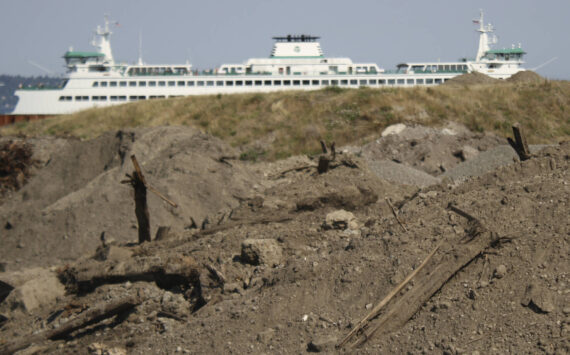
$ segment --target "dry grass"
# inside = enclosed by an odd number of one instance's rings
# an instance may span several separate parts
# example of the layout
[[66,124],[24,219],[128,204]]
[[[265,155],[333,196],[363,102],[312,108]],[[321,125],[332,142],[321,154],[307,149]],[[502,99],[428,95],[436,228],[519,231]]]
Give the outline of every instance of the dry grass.
[[570,138],[570,83],[565,81],[545,81],[538,83],[503,83],[499,85],[441,86],[428,88],[394,89],[346,89],[332,88],[310,92],[285,92],[265,94],[222,95],[178,98],[140,102],[107,108],[90,110],[37,122],[22,123],[0,129],[2,135],[22,134],[27,135],[71,135],[83,138],[92,138],[106,131],[143,126],[180,125],[193,126],[218,137],[241,149],[244,158],[273,160],[294,154],[313,153],[319,150],[318,140],[336,141],[338,145],[366,142],[378,136],[386,126],[400,122],[439,126],[451,121],[459,122],[476,132],[492,132],[505,136],[511,135],[511,125],[518,120],[525,128],[529,143],[553,143]]

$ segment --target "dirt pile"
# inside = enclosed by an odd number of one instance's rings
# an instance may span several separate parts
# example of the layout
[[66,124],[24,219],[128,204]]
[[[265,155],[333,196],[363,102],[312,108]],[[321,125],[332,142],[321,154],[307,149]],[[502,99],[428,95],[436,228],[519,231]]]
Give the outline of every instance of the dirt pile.
[[476,72],[469,73],[457,76],[445,82],[444,85],[466,85],[487,84],[496,84],[500,82],[499,80],[490,77],[484,74]]
[[[399,127],[394,135],[387,135],[366,146],[341,148],[336,159],[351,163],[339,164],[324,174],[317,174],[317,160],[300,156],[273,163],[248,164],[224,158],[234,151],[211,137],[170,127],[131,132],[130,138],[106,137],[127,156],[135,152],[150,183],[183,206],[175,212],[157,201],[150,218],[164,225],[172,221],[173,231],[152,242],[136,245],[124,243],[136,239],[135,229],[113,231],[114,242],[83,233],[81,237],[94,242],[82,249],[91,252],[80,259],[52,269],[67,288],[68,295],[54,297],[30,311],[0,307],[0,350],[23,348],[41,353],[90,351],[128,353],[264,353],[345,352],[378,326],[378,330],[356,350],[360,353],[566,353],[570,351],[569,269],[570,225],[567,217],[570,201],[569,181],[570,143],[544,148],[527,162],[505,161],[488,173],[477,170],[474,177],[452,183],[447,179],[435,183],[410,185],[381,178],[382,171],[370,168],[371,163],[384,160],[403,167],[398,173],[416,171],[438,180],[442,174],[435,170],[443,157],[449,172],[484,155],[484,149],[500,147],[501,139],[454,129],[455,134],[418,127]],[[132,169],[127,160],[110,155],[99,174],[95,173],[85,188],[72,189],[67,195],[41,205],[50,211],[60,204],[73,207],[73,214],[92,213],[75,228],[100,232],[102,226],[121,224],[134,218],[132,207],[109,197],[123,188],[125,201],[133,199],[117,181]],[[22,198],[27,186],[12,196],[17,202],[3,200],[2,219],[30,199]],[[200,208],[210,221],[201,228],[175,229],[199,213],[191,208]],[[2,243],[9,246],[3,257],[29,249],[28,244],[18,249],[10,234],[18,225],[2,235]],[[361,322],[388,294],[394,295],[371,321]],[[0,281],[14,280],[14,272],[21,263],[9,263]],[[53,251],[67,242],[49,235],[43,242]],[[342,349],[335,348],[352,330],[364,325]],[[0,293],[12,297],[26,281],[20,280],[13,290],[0,287]],[[45,214],[29,214],[29,223],[45,223]],[[106,186],[114,186],[100,202],[95,193]],[[55,258],[38,257],[38,262],[48,266]],[[431,160],[428,147],[442,154]],[[53,224],[52,230],[65,227],[65,223]],[[36,172],[37,179],[51,163]],[[454,155],[459,147],[464,160]],[[402,282],[415,271],[411,282]],[[31,298],[34,287],[25,292]]]
[[534,71],[526,70],[528,71],[523,71],[519,72],[512,76],[507,79],[507,81],[511,82],[520,83],[540,83],[545,81],[545,79],[535,72]]
[[153,236],[159,225],[169,226],[178,233],[195,225],[202,225],[207,219],[234,207],[253,190],[256,181],[242,165],[232,166],[238,154],[219,140],[188,128],[165,128],[112,132],[90,141],[54,139],[42,139],[28,141],[36,147],[34,155],[42,166],[35,170],[28,184],[2,201],[0,208],[0,222],[3,228],[3,246],[0,257],[8,270],[31,266],[55,264],[74,259],[95,248],[99,243],[99,237],[103,231],[107,238],[122,242],[130,241],[136,234],[136,222],[132,189],[119,183],[134,170],[129,155],[135,154],[152,186],[176,202],[181,207],[173,209],[155,195],[149,192],[149,204]]

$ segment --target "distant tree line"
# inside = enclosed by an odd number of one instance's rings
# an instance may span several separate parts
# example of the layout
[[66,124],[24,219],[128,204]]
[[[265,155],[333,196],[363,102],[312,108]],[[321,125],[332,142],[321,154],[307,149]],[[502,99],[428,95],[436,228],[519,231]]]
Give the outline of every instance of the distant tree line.
[[61,78],[57,78],[45,76],[31,76],[31,77],[16,75],[17,76],[9,75],[0,75],[0,114],[4,114],[12,112],[16,105],[18,99],[14,94],[15,90],[19,87],[35,86],[39,85],[50,86],[56,86],[60,84],[62,80]]

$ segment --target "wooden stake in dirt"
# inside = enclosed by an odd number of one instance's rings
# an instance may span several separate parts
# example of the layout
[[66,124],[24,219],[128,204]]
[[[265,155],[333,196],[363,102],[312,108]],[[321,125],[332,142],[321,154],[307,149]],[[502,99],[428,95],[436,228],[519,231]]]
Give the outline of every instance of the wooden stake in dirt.
[[509,137],[507,139],[512,148],[513,148],[519,157],[522,162],[531,158],[531,155],[524,135],[519,123],[515,123],[512,127],[515,141]]
[[329,155],[327,149],[325,142],[324,141],[320,141],[321,146],[323,153],[323,154],[319,156],[319,158],[317,170],[319,174],[325,173],[329,170],[329,166],[331,162],[335,160],[336,155],[335,148],[335,142],[333,142],[331,146],[331,151]]
[[141,169],[134,154],[131,157],[135,170],[132,174],[132,176],[128,174],[126,176],[130,179],[120,182],[123,183],[127,183],[132,185],[134,189],[135,209],[135,213],[138,221],[139,243],[140,244],[146,241],[151,241],[150,226],[150,220],[147,203],[147,193],[146,195],[147,188],[161,198],[174,207],[178,207],[175,203],[171,201],[151,186],[147,184]]
[[388,205],[391,209],[393,214],[397,221],[404,231],[405,232],[407,232],[407,230],[397,214],[397,213],[389,198],[387,196],[385,199]]

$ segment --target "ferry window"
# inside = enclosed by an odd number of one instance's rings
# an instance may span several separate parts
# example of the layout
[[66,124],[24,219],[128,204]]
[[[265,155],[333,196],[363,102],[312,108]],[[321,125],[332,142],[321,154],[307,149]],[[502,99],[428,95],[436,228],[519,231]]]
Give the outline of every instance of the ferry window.
[[126,101],[126,96],[119,96],[118,99],[119,97],[119,101]]
[[397,84],[404,84],[405,82],[405,80],[403,79],[398,79],[397,82]]
[[300,84],[300,80],[294,80],[293,83],[294,86],[299,86]]
[[421,84],[419,85],[424,84],[424,79],[416,79],[416,84]]
[[102,81],[100,84],[101,87],[107,87],[107,82],[106,81]]
[[175,81],[169,81],[168,84],[168,86],[175,86]]
[[264,83],[264,85],[269,86],[271,86],[271,80],[265,80]]
[[99,97],[100,101],[106,101],[107,100],[107,96],[101,96]]
[[310,85],[310,81],[308,80],[303,80],[302,83],[304,85]]
[[159,81],[158,83],[158,87],[159,86],[163,87],[166,86],[166,82],[164,81]]
[[119,81],[119,86],[124,87],[128,86],[127,85],[127,82],[125,81],[121,81],[120,83]]
[[433,79],[426,79],[426,84],[433,84]]
[[331,80],[331,84],[334,85],[338,85],[339,81],[337,80]]
[[255,86],[261,86],[262,85],[262,81],[260,80],[256,80],[255,82]]
[[329,80],[322,80],[321,83],[323,85],[328,86],[329,84]]
[[276,86],[280,86],[281,85],[281,81],[279,80],[274,80],[274,85]]
[[137,83],[134,81],[130,81],[129,84],[130,87],[132,87],[136,86]]
[[348,85],[348,80],[344,79],[345,80],[341,80],[341,85]]
[[253,84],[251,80],[246,80],[245,83],[246,86],[252,86],[252,84]]
[[82,96],[82,100],[85,101],[89,101],[89,97],[87,96]]
[[206,82],[207,86],[214,86],[214,81],[208,81]]
[[147,83],[145,82],[147,81],[140,81],[138,84],[139,87],[145,87]]
[[129,100],[134,101],[136,101],[138,98],[138,96],[129,96]]
[[138,99],[141,100],[145,100],[146,98],[146,96],[138,96]]
[[381,79],[378,81],[379,85],[385,85],[386,84],[386,80],[382,79]]
[[239,80],[236,81],[236,86],[242,86],[243,85],[243,81]]
[[149,87],[155,87],[156,85],[156,81],[149,81],[148,84]]
[[117,101],[118,97],[116,96],[110,96],[110,101]]
[[177,84],[179,86],[185,86],[185,81],[178,81]]
[[112,81],[109,83],[110,87],[117,87],[117,83],[116,81]]
[[76,96],[75,99],[77,101],[82,101],[82,97],[80,96]]
[[221,81],[216,81],[216,86],[223,86],[223,81],[219,80]]
[[353,79],[351,80],[350,81],[351,86],[352,85],[356,85],[357,84],[357,80]]
[[284,80],[283,83],[284,86],[289,86],[291,85],[291,81],[289,80]]
[[440,78],[436,78],[435,81],[436,84],[441,84],[442,83],[442,79]]
[[319,80],[312,80],[312,85],[319,85]]
[[99,84],[96,80],[94,83],[93,81],[92,87],[98,87],[99,85]]
[[377,84],[377,80],[375,79],[370,79],[369,82],[370,85],[375,85]]
[[189,86],[194,86],[195,84],[195,82],[193,81],[188,81],[187,84]]
[[226,86],[233,86],[233,81],[226,81]]
[[390,85],[394,85],[395,83],[395,79],[388,79],[388,84]]
[[197,84],[197,86],[204,86],[204,81],[198,81]]
[[409,84],[413,85],[414,83],[414,79],[407,79],[407,84]]
[[360,80],[359,83],[361,85],[366,85],[367,83],[367,81],[365,80]]

